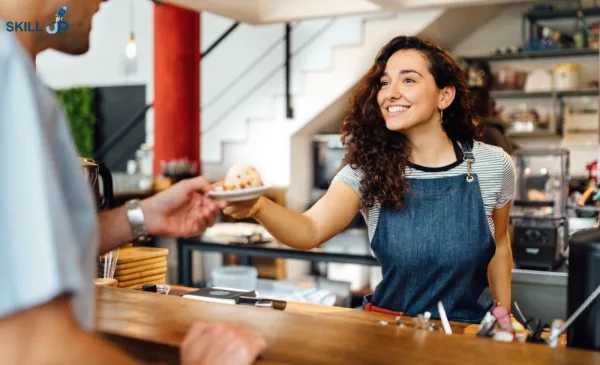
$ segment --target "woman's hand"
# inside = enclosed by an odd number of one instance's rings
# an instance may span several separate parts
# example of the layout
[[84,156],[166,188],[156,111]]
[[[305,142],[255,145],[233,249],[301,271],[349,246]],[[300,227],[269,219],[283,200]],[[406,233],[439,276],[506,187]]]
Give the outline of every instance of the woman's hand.
[[265,198],[261,196],[261,197],[252,200],[237,202],[228,202],[226,207],[222,210],[224,214],[230,216],[235,219],[245,219],[254,217],[261,207]]
[[[228,202],[223,210],[223,213],[235,219],[243,219],[252,218],[258,211],[261,205],[261,197],[255,199],[247,201],[235,202]],[[222,188],[224,183],[223,181],[219,181],[210,185],[214,188]]]

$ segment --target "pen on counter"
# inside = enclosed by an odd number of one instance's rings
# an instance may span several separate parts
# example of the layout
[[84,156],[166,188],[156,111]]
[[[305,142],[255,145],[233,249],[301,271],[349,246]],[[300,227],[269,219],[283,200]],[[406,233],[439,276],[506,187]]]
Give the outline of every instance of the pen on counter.
[[491,312],[492,311],[488,311],[480,323],[478,327],[477,336],[480,337],[486,337],[491,336],[491,333],[495,324],[496,324],[496,319]]
[[528,323],[525,317],[521,311],[516,301],[514,302],[514,306],[518,315],[519,315],[523,325],[532,333],[534,333],[533,329],[531,327]]
[[444,331],[447,335],[451,335],[452,331],[446,314],[445,310],[441,301],[438,301],[438,309],[443,327]]
[[548,342],[549,346],[553,348],[557,347],[558,343],[558,334],[561,328],[564,323],[563,321],[559,319],[555,319],[552,323],[551,330],[551,334]]

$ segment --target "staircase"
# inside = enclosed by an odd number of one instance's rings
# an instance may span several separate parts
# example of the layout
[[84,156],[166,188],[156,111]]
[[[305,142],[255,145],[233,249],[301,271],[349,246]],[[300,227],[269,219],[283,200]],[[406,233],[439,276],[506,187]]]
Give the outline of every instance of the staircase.
[[[283,85],[283,78],[277,78],[257,89],[250,110],[248,103],[242,104],[216,124],[210,125],[202,130],[202,146],[203,174],[210,179],[220,179],[233,163],[246,163],[255,165],[263,176],[264,181],[279,186],[290,186],[292,153],[291,137],[313,125],[324,125],[328,123],[340,123],[347,93],[370,67],[379,49],[393,37],[399,35],[416,35],[435,39],[450,48],[468,34],[489,20],[497,10],[495,6],[469,7],[468,20],[462,8],[416,10],[375,18],[365,18],[357,25],[362,28],[360,41],[353,44],[335,45],[331,48],[331,66],[325,69],[306,72],[300,77],[301,84],[294,94],[293,106],[295,115],[291,120],[285,119],[285,100],[283,96],[273,95],[270,91],[281,89]],[[262,116],[251,115],[248,110],[263,112]],[[304,152],[311,151],[304,145]],[[203,115],[203,127],[206,122]],[[303,158],[310,159],[310,155]]]

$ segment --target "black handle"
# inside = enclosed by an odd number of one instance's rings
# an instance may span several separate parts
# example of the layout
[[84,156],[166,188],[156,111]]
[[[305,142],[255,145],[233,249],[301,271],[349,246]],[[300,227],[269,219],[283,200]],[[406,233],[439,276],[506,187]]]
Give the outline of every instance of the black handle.
[[104,210],[102,209],[110,208],[112,204],[114,196],[113,191],[113,186],[112,175],[109,169],[101,162],[97,162],[99,169],[99,174],[103,184],[103,198],[99,206],[99,210]]
[[537,201],[519,200],[515,200],[513,203],[514,206],[527,207],[554,207],[555,203],[554,201]]

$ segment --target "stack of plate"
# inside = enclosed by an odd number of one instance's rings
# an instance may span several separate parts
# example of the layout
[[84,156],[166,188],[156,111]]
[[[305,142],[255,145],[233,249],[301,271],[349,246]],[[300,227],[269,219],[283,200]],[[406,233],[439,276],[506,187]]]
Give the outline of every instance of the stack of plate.
[[[130,287],[142,284],[164,284],[166,278],[168,249],[162,248],[138,247],[130,247],[119,250],[119,252],[114,277],[118,282],[118,287]],[[104,263],[100,261],[98,264],[98,277],[102,277],[104,270]]]

